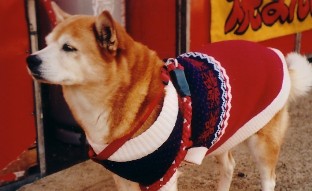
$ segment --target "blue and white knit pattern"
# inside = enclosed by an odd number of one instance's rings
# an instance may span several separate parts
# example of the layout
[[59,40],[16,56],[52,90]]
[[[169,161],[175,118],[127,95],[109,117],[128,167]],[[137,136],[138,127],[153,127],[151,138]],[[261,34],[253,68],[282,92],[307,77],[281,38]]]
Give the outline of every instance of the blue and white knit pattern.
[[[204,146],[209,148],[218,141],[223,134],[228,122],[232,96],[231,93],[231,88],[228,77],[225,70],[218,61],[217,61],[212,57],[199,52],[191,52],[180,55],[177,60],[184,66],[187,79],[191,87],[193,108],[195,108],[193,112],[197,119],[193,119],[192,126],[192,131],[194,131],[192,138],[195,143],[195,146]],[[207,113],[205,117],[197,118],[202,115],[196,115],[196,108],[200,107]],[[201,100],[201,105],[196,105],[196,99]],[[211,115],[215,115],[218,119],[216,123]],[[202,80],[194,80],[194,78],[198,78]],[[212,102],[214,107],[210,107]],[[202,93],[198,96],[199,91]],[[197,123],[203,124],[201,126]],[[199,119],[202,122],[198,122]]]

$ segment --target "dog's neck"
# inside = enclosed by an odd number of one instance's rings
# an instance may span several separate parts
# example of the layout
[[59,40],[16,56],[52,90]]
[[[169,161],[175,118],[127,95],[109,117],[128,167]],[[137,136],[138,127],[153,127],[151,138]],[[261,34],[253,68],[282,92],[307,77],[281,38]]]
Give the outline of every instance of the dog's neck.
[[[163,63],[153,51],[151,51],[146,47],[142,47],[148,56],[144,58],[137,56],[131,57],[137,59],[127,60],[128,68],[128,73],[131,74],[130,79],[127,83],[115,83],[119,85],[110,86],[106,86],[101,83],[95,84],[87,87],[83,86],[73,86],[63,87],[64,96],[72,112],[76,119],[82,119],[78,122],[84,130],[89,141],[96,145],[107,144],[128,133],[137,119],[142,115],[146,107],[149,107],[149,103],[154,99],[162,84],[160,73]],[[139,134],[149,127],[155,120],[159,114],[163,99],[161,99],[158,105],[154,110],[151,115],[135,136]]]
[[95,89],[92,97],[88,92],[91,92],[92,87],[88,87],[88,89],[84,89],[81,87],[63,86],[63,93],[64,97],[72,112],[76,120],[81,119],[78,122],[85,132],[88,139],[89,139],[96,143],[100,143],[109,133],[109,129],[107,128],[109,123],[109,116],[111,112],[111,108],[104,103],[100,103],[98,100],[94,100],[94,98],[99,98],[100,95],[94,95],[99,92],[95,91]]

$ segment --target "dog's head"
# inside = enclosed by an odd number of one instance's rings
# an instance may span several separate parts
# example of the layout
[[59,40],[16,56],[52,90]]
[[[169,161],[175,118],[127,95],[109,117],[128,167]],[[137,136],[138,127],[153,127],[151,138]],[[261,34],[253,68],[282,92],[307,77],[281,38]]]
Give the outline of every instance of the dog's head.
[[108,81],[112,75],[116,75],[118,65],[116,61],[120,50],[124,48],[123,38],[127,35],[122,28],[114,21],[109,13],[105,11],[100,15],[96,17],[90,16],[82,16],[80,15],[72,16],[60,9],[55,3],[52,4],[57,20],[58,24],[46,38],[47,47],[27,57],[28,69],[31,75],[40,82],[64,85],[78,85],[95,82],[101,80],[102,82]]

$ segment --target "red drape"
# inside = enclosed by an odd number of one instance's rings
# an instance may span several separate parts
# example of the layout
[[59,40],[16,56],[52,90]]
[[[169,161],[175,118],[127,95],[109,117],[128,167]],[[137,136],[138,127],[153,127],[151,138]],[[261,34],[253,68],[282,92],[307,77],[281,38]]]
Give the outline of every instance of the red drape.
[[11,161],[15,159],[20,153],[34,143],[36,134],[35,127],[33,95],[32,81],[26,70],[26,64],[25,60],[29,53],[29,42],[25,9],[25,1],[17,0],[12,0],[8,1],[0,1],[0,170]]

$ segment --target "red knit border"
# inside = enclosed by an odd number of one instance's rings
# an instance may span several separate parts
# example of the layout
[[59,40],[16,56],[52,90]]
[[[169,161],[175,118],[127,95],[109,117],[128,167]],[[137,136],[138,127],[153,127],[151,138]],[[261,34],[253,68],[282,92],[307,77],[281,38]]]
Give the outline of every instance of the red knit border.
[[[184,121],[183,122],[183,128],[182,139],[179,151],[175,159],[170,167],[162,178],[151,185],[147,186],[140,186],[141,190],[144,191],[156,191],[158,190],[168,182],[169,182],[171,178],[177,170],[181,163],[184,159],[187,153],[187,149],[191,146],[192,146],[192,141],[190,140],[191,134],[191,129],[192,109],[192,103],[191,98],[190,96],[187,96],[183,97],[179,97],[179,104],[180,110],[182,113]],[[170,67],[175,64],[170,64],[169,67]]]

